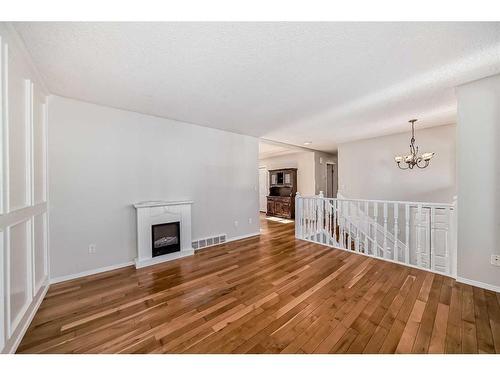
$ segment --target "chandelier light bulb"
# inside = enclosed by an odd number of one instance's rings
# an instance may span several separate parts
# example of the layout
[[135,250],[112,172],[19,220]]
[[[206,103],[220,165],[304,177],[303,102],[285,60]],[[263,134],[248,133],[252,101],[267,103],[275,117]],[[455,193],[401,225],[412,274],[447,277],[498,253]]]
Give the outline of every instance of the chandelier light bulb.
[[428,152],[430,153],[426,153],[422,154],[422,160],[427,161],[431,160],[432,158],[435,154],[434,152]]

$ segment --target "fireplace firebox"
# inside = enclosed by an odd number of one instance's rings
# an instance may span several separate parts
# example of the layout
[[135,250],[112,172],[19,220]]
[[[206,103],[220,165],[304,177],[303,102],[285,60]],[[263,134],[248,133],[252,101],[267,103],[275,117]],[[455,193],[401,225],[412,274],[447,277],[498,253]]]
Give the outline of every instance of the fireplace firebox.
[[168,223],[152,225],[152,257],[155,257],[180,251],[181,247],[180,244],[180,222],[172,222]]

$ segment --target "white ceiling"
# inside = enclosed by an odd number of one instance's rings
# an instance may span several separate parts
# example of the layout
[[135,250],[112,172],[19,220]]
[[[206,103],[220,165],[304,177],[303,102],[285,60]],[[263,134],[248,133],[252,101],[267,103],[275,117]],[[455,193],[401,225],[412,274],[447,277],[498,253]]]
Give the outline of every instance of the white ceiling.
[[279,144],[272,142],[261,140],[259,143],[259,159],[263,159],[271,157],[293,154],[294,153],[307,151],[305,149],[293,146],[289,146],[284,144]]
[[311,140],[310,148],[332,152],[341,142],[407,130],[406,120],[419,117],[421,126],[433,126],[454,122],[456,108],[454,86],[500,72],[500,23],[166,23],[51,23],[19,23],[15,25],[52,93],[104,105],[140,112],[298,145]]

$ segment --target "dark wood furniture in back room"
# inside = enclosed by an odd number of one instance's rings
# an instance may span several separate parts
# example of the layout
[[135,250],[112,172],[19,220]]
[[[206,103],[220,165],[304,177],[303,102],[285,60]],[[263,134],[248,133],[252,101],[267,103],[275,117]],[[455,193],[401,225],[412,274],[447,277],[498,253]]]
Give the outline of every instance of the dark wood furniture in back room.
[[286,168],[288,169],[269,170],[270,180],[270,189],[269,194],[267,197],[267,216],[275,216],[289,219],[293,219],[295,212],[295,197],[297,190],[297,168]]

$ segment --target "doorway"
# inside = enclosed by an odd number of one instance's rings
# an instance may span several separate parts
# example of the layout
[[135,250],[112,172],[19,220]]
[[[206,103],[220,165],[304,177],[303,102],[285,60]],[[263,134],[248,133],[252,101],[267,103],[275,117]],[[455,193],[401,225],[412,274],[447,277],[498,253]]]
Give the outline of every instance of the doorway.
[[337,182],[336,173],[335,169],[336,167],[335,163],[326,162],[326,197],[329,198],[336,198],[337,196],[337,188],[338,190]]

